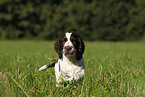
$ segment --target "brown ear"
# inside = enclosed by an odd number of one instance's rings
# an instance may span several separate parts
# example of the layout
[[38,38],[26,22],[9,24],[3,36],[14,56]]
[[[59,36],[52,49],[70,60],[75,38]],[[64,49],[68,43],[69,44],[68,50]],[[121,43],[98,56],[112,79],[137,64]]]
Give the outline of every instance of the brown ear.
[[81,59],[85,49],[85,47],[84,43],[80,37],[78,35],[78,40],[79,46],[78,44],[79,48],[78,46],[77,59],[80,60]]
[[64,34],[58,38],[54,45],[55,50],[58,54],[60,59],[62,58],[62,53],[64,42],[65,34]]
[[85,49],[85,47],[84,43],[80,37],[80,36],[74,33],[72,33],[71,41],[72,40],[74,41],[72,42],[76,49],[76,56],[77,60],[80,60],[81,59]]

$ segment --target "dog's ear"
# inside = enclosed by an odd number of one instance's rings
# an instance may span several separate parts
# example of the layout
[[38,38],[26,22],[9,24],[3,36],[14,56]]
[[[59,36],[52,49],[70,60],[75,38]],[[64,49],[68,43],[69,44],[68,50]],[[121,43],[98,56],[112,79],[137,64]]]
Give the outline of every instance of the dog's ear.
[[77,60],[80,60],[81,59],[85,49],[85,46],[83,41],[80,37],[80,36],[74,33],[72,33],[72,37],[71,38],[72,42],[76,49],[76,54]]
[[60,36],[57,40],[54,45],[55,50],[58,54],[60,59],[62,58],[63,44],[64,45],[66,37],[65,38],[65,34],[64,34]]
[[85,49],[85,47],[84,43],[80,37],[78,35],[77,40],[79,44],[78,47],[77,58],[78,60],[81,59]]

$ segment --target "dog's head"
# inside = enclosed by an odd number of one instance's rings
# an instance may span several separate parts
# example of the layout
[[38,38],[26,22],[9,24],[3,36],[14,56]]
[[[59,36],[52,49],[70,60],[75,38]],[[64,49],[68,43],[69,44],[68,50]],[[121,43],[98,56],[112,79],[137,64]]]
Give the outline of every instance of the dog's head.
[[68,32],[60,36],[60,38],[58,38],[54,46],[57,53],[58,53],[60,60],[64,54],[66,57],[73,57],[75,56],[77,60],[80,60],[81,59],[85,49],[85,47],[84,43],[80,37],[80,36],[72,32],[70,33],[68,33]]

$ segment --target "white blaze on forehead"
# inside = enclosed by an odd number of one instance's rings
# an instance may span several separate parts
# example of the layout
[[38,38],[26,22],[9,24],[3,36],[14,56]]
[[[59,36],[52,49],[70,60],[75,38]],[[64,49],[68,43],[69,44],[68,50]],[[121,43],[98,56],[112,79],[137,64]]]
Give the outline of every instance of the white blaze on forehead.
[[68,39],[69,42],[70,40],[70,38],[72,33],[68,33],[68,32],[65,34],[67,39]]
[[[75,53],[75,49],[71,41],[71,37],[72,33],[68,33],[68,31],[65,35],[67,39],[67,40],[64,45],[63,48],[63,54],[67,54],[68,53],[72,54],[73,57]],[[71,50],[67,51],[66,49],[67,47],[71,47]],[[63,57],[64,57],[64,56],[63,55]]]
[[73,33],[68,33],[68,31],[65,35],[67,39],[66,44],[65,42],[64,46],[73,46],[73,45],[70,39],[71,38],[71,34]]

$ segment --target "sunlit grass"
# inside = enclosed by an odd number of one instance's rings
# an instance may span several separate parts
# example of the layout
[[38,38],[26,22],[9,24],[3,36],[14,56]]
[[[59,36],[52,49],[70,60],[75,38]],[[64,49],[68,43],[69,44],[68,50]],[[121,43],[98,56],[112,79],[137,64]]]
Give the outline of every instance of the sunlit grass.
[[76,87],[76,89],[66,88],[67,89],[59,88],[55,87],[55,79],[54,68],[50,68],[46,70],[42,71],[37,71],[41,66],[45,64],[54,62],[58,57],[53,47],[54,42],[40,41],[0,41],[0,72],[3,72],[0,76],[0,97],[6,97],[28,96],[45,97],[49,96],[53,97],[60,96],[89,96],[87,97],[94,96],[113,96],[111,97],[119,96],[124,97],[129,96],[133,96],[137,97],[141,96],[145,96],[145,47],[144,43],[134,42],[135,43],[127,42],[115,42],[117,43],[109,42],[85,42],[86,48],[84,55],[85,64],[86,68],[85,82],[82,87],[82,85]]

